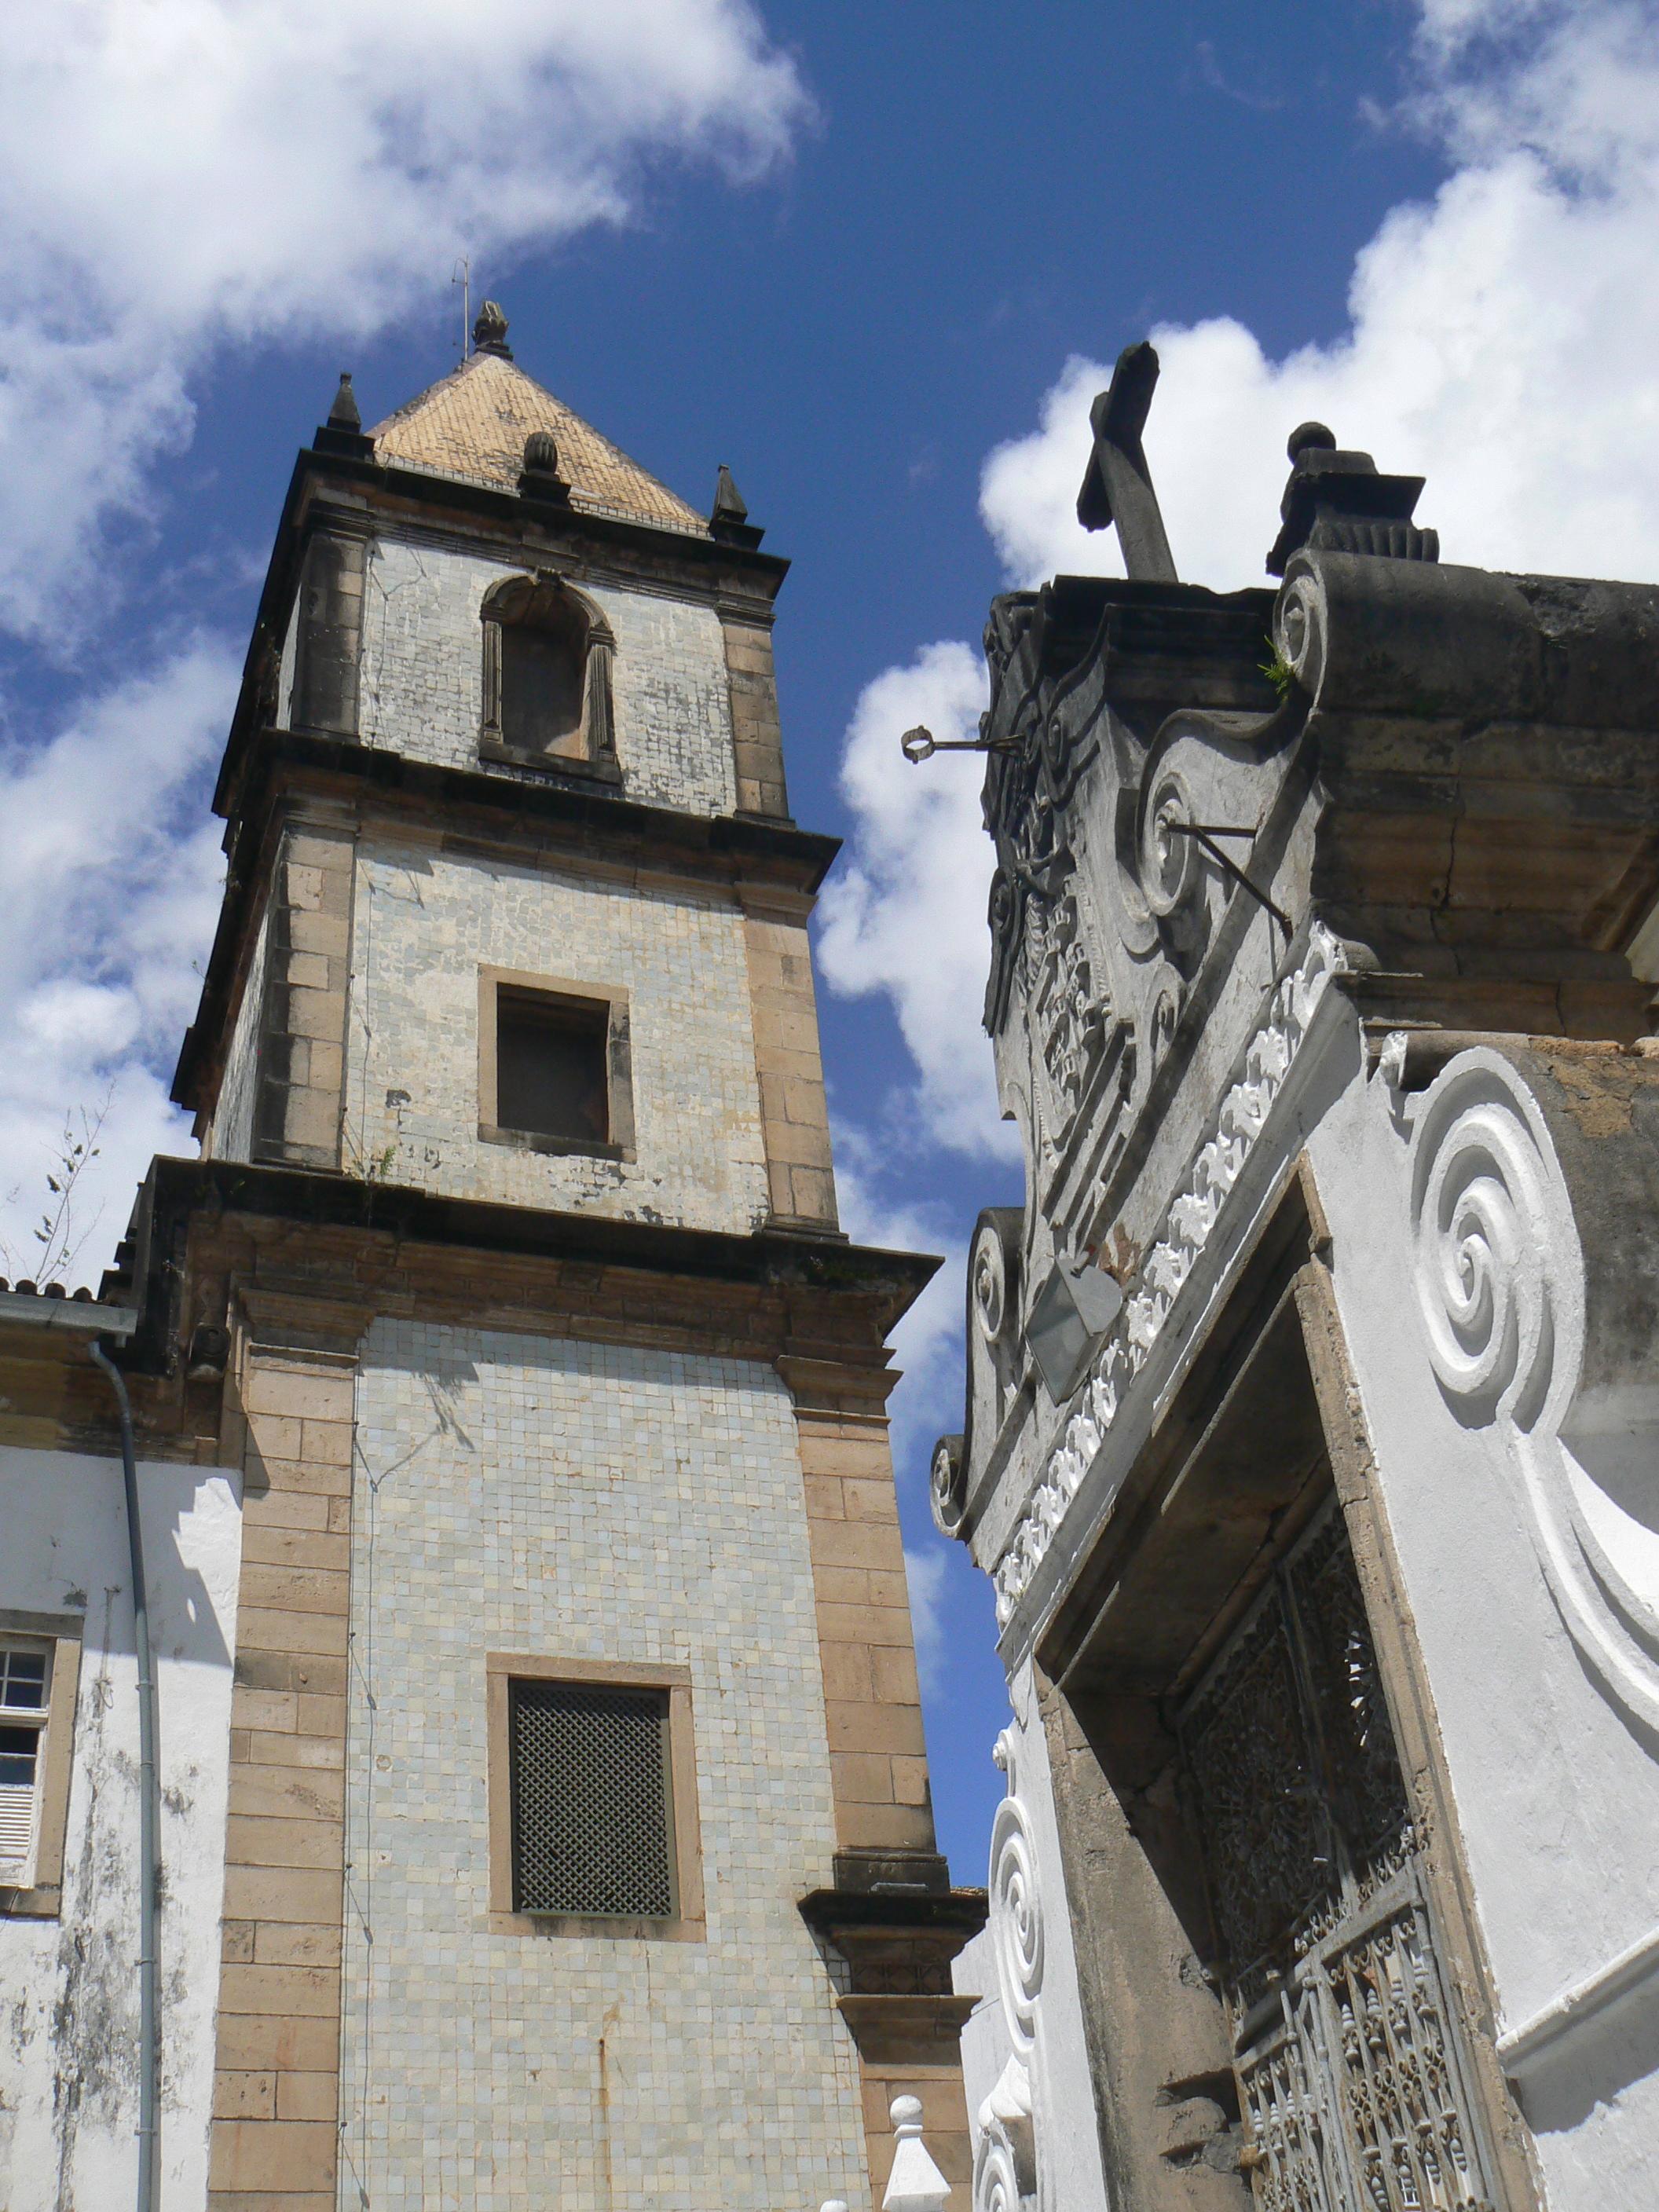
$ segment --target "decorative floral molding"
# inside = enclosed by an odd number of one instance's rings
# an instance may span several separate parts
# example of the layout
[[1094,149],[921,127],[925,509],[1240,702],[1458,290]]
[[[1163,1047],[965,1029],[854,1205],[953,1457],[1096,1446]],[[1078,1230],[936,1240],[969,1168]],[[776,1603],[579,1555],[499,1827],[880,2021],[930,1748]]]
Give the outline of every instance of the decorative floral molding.
[[1199,1152],[1186,1186],[1168,1209],[1164,1235],[1143,1264],[1139,1285],[1109,1340],[1095,1360],[1079,1411],[1073,1414],[995,1570],[998,1627],[1006,1626],[1032,1580],[1130,1386],[1161,1334],[1179,1292],[1206,1244],[1268,1118],[1332,975],[1348,965],[1340,941],[1316,922],[1303,963],[1273,992],[1267,1018],[1247,1048],[1243,1075],[1223,1100],[1212,1135]]

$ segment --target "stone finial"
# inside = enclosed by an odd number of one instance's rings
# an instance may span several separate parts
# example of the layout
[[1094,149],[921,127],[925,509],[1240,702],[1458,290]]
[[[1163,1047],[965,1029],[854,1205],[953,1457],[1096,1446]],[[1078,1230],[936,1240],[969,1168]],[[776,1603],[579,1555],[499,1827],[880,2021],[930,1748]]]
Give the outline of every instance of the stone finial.
[[727,465],[721,463],[718,471],[716,493],[711,514],[711,520],[727,520],[740,523],[747,521],[748,511]]
[[1312,420],[1298,425],[1287,440],[1287,457],[1294,465],[1305,451],[1333,451],[1336,449],[1336,440],[1334,433],[1324,424]]
[[889,2111],[897,2137],[891,2172],[882,2202],[882,2212],[943,2212],[952,2190],[922,2142],[922,2106],[918,2098],[906,2095],[894,2099]]
[[372,460],[374,457],[374,440],[363,432],[360,411],[353,389],[351,373],[343,371],[325,421],[318,426],[313,441],[315,450],[332,455]]
[[716,490],[709,520],[710,535],[719,541],[752,550],[759,545],[764,534],[762,529],[749,523],[747,507],[727,465],[721,463],[718,471]]
[[819,2209],[819,2212],[851,2212],[846,2200],[825,2200]]
[[361,413],[353,391],[352,376],[349,372],[341,372],[337,389],[326,419],[328,428],[360,434],[362,428]]
[[512,349],[507,342],[508,320],[498,302],[486,298],[483,304],[473,326],[474,346],[477,352],[492,354],[508,359],[512,359]]
[[1333,432],[1322,423],[1309,422],[1297,425],[1286,443],[1291,470],[1281,502],[1282,527],[1265,563],[1269,574],[1282,576],[1291,556],[1302,549],[1426,562],[1438,560],[1438,535],[1411,520],[1424,478],[1381,473],[1369,452],[1340,448]]
[[522,465],[518,482],[520,494],[568,503],[570,483],[562,471],[556,441],[550,432],[544,429],[530,432],[525,442]]

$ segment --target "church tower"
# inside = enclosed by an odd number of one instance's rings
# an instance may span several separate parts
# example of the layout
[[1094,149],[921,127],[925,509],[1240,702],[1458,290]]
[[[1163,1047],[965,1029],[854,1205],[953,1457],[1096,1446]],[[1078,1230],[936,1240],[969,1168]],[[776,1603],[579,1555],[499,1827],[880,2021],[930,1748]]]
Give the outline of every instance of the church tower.
[[836,845],[789,817],[771,653],[772,603],[785,576],[723,468],[708,518],[654,480],[515,365],[500,311],[487,304],[465,365],[366,433],[347,379],[291,481],[215,803],[228,822],[224,911],[175,1094],[196,1115],[203,1160],[155,1164],[127,1257],[140,1368],[179,1346],[179,1394],[223,1391],[218,1449],[245,1474],[210,2202],[223,2212],[389,2204],[595,2212],[813,2212],[823,2199],[879,2200],[896,2094],[920,2094],[940,2162],[968,2178],[950,1959],[984,1915],[981,1893],[952,1892],[935,1843],[885,1420],[889,1334],[934,1263],[852,1245],[838,1227],[806,925]]

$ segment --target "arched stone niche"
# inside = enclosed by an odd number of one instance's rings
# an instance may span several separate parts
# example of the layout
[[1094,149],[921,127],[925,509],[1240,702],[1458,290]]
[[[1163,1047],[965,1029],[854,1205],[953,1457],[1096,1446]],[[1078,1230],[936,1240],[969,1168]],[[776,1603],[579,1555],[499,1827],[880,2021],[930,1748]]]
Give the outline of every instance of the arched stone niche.
[[488,592],[481,607],[483,636],[483,708],[479,749],[483,757],[576,768],[612,776],[617,773],[612,714],[611,670],[615,643],[612,629],[592,598],[552,571],[508,578]]

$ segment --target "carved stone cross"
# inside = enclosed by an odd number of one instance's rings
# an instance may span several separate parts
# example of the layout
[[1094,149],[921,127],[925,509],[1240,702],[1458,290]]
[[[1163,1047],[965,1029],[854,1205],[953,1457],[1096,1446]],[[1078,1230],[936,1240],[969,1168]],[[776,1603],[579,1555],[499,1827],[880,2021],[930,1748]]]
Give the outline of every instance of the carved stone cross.
[[1158,356],[1151,343],[1144,341],[1127,347],[1118,357],[1109,389],[1096,398],[1091,414],[1095,445],[1077,503],[1078,520],[1090,532],[1115,526],[1129,578],[1174,583],[1177,577],[1142,445],[1142,434],[1159,372]]

